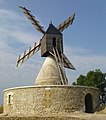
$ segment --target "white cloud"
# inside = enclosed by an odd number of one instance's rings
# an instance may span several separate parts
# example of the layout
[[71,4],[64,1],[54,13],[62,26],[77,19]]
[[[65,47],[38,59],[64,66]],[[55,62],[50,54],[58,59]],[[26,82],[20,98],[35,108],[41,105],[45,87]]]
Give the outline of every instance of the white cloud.
[[2,41],[0,41],[0,49],[3,49],[7,47],[6,43]]
[[22,19],[18,14],[12,11],[7,10],[2,8],[1,10],[0,8],[0,19],[5,20],[3,21],[8,21],[5,19],[9,18],[7,19],[9,20],[13,19],[12,20]]
[[73,47],[65,46],[66,50],[65,53],[68,53],[66,54],[74,66],[75,66],[76,70],[77,71],[69,71],[68,69],[68,75],[70,83],[71,83],[76,80],[79,75],[81,74],[85,75],[88,71],[97,69],[101,69],[101,71],[106,72],[106,56],[100,55],[94,55],[93,52],[84,48]]
[[34,32],[31,33],[30,29],[28,29],[29,26],[28,25],[25,18],[19,15],[14,12],[8,10],[2,9],[0,9],[0,22],[1,20],[0,24],[1,28],[0,26],[0,39],[5,39],[9,41],[10,40],[11,42],[11,39],[15,39],[13,40],[16,41],[21,42],[25,44],[30,44],[32,42],[37,41],[39,40],[39,36],[35,34],[34,33]]

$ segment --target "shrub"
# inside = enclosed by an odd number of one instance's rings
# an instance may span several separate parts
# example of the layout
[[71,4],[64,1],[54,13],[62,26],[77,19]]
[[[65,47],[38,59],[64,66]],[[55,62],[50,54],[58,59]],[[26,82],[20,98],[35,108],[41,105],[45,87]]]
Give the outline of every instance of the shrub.
[[0,114],[3,113],[3,105],[0,105]]

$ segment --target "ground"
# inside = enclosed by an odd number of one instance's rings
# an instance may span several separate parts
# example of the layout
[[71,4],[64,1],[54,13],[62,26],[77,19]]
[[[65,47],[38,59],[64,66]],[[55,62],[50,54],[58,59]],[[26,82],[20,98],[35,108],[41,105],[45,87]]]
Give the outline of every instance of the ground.
[[9,116],[8,117],[6,116],[2,116],[1,115],[0,120],[106,120],[106,114],[101,114],[97,113],[91,114],[84,113],[77,112],[67,115],[57,115],[59,116],[55,115],[42,116],[32,117],[22,117],[16,116],[18,117],[15,116],[11,116],[13,117]]

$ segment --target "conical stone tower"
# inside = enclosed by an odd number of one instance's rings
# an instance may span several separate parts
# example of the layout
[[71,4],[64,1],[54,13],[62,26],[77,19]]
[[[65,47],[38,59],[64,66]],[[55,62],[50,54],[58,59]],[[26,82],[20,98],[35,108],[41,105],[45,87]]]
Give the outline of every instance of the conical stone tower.
[[45,61],[35,81],[36,86],[37,85],[61,85],[61,80],[59,72],[58,67],[55,60],[53,56],[49,55],[50,56],[46,57]]

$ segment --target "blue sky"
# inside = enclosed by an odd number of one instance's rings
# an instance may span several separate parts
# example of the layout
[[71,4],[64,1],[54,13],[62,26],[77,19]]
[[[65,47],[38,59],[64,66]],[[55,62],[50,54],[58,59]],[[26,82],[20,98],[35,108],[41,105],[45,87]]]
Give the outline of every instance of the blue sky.
[[45,29],[46,30],[51,20],[56,26],[65,20],[69,16],[75,12],[76,16],[73,25],[67,29],[63,32],[64,40],[64,51],[67,56],[76,68],[76,71],[66,70],[67,75],[69,80],[69,84],[76,80],[77,77],[81,74],[85,75],[88,71],[96,69],[100,69],[104,72],[106,72],[106,16],[106,0],[72,0],[68,1],[54,0],[44,0],[46,1],[38,0],[0,0],[0,104],[3,100],[3,90],[10,87],[20,86],[27,85],[33,85],[36,77],[43,63],[44,59],[40,57],[40,52],[39,52],[23,64],[20,68],[16,69],[15,65],[16,65],[17,56],[25,50],[31,46],[32,46],[35,41],[39,41],[42,36],[42,34],[35,30],[32,24],[27,19],[18,7],[19,5],[24,6],[29,9],[36,18]]

